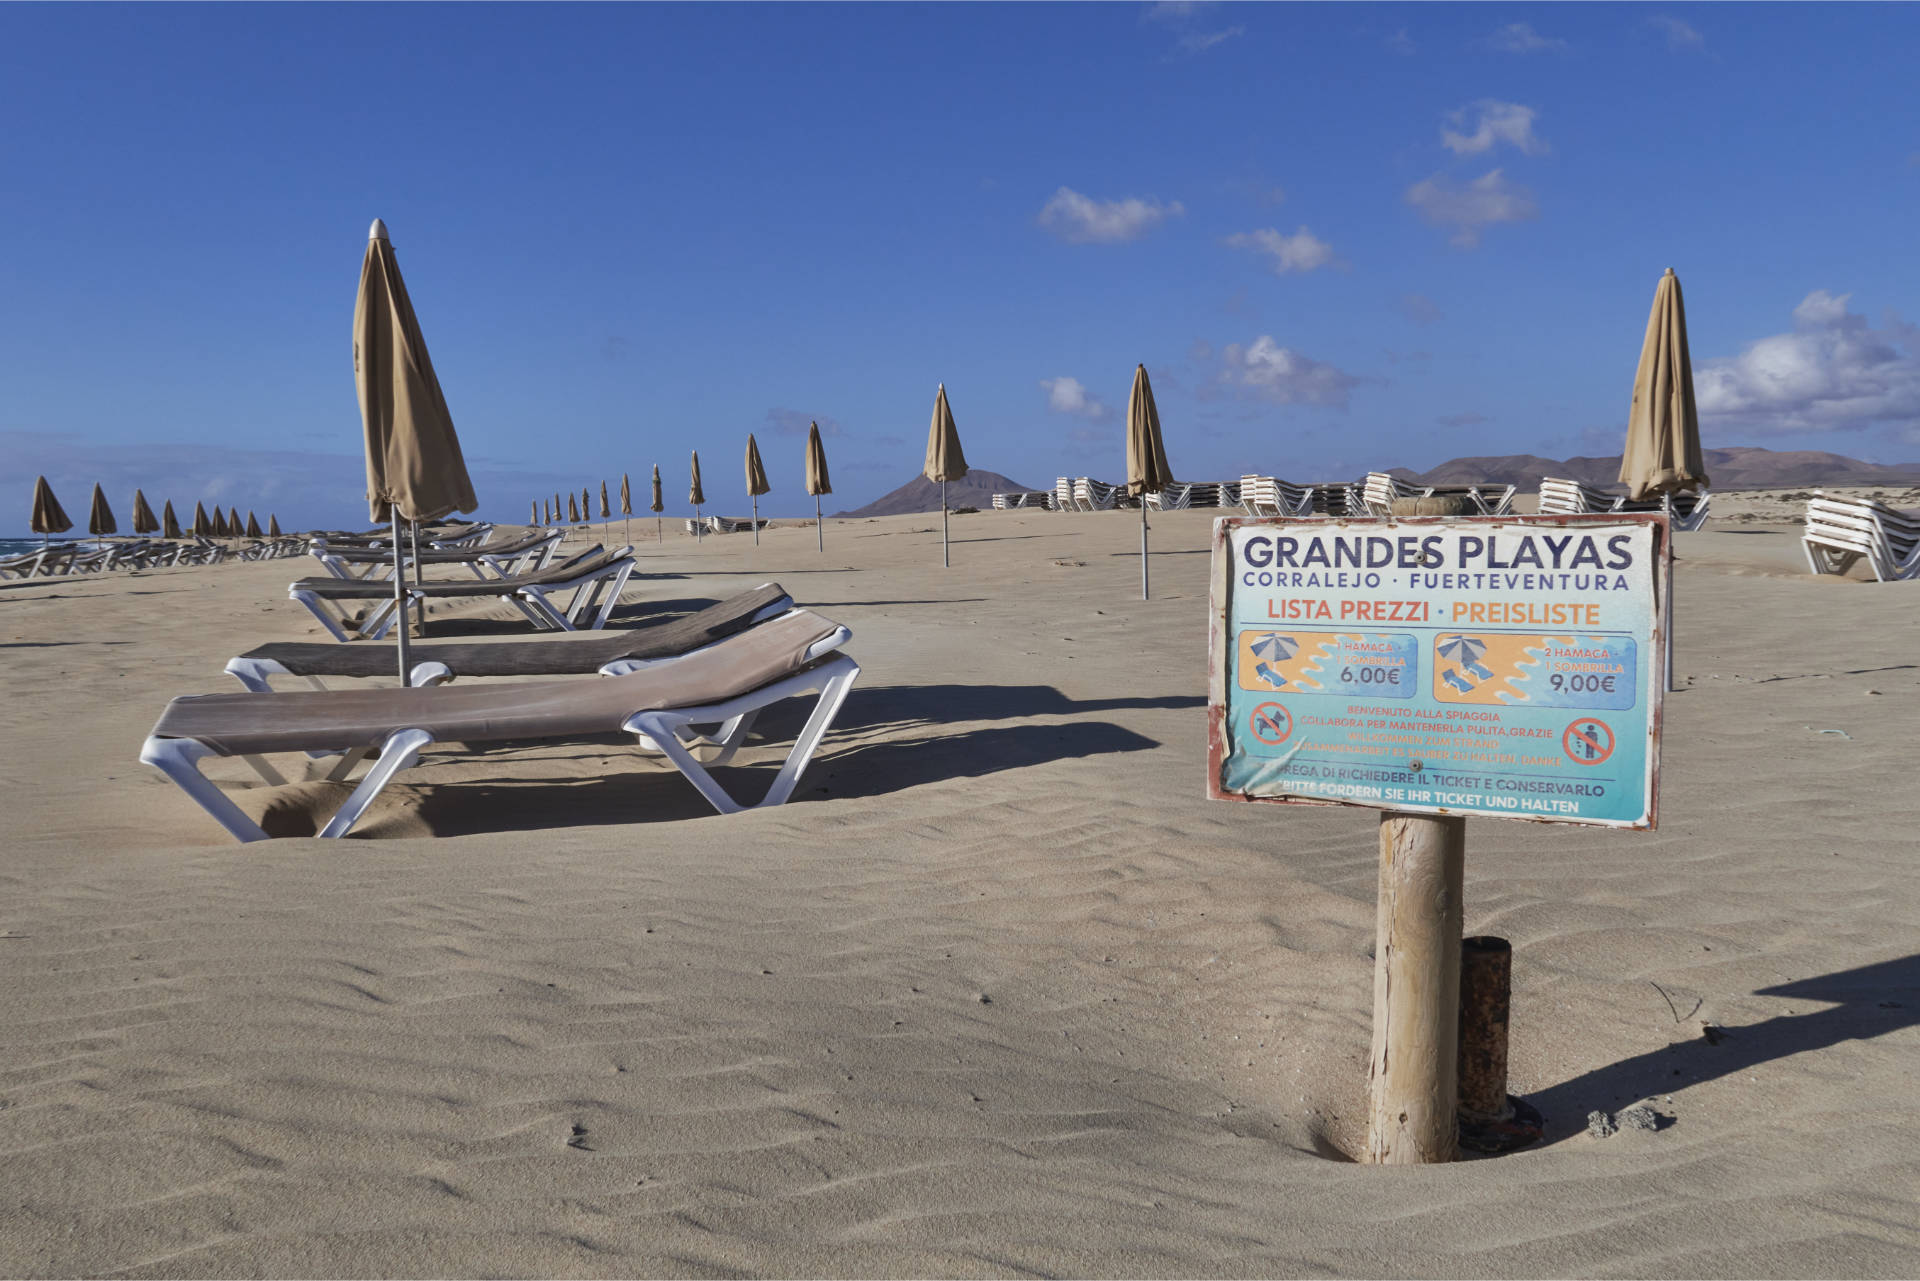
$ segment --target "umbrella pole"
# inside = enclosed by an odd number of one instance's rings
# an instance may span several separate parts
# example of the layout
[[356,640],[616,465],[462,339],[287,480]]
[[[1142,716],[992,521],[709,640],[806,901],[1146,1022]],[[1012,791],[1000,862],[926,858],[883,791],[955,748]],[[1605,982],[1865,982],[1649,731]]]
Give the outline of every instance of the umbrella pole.
[[656,541],[662,548],[664,544],[662,523],[663,518],[656,515]]
[[405,576],[400,533],[400,518],[398,507],[392,508],[392,535],[395,565],[394,583],[395,603],[395,614],[398,638],[398,663],[400,683],[403,687],[409,685],[410,660],[407,613],[405,599]]
[[1140,529],[1141,545],[1141,580],[1143,601],[1150,599],[1149,590],[1149,564],[1147,508],[1146,496],[1143,492],[1140,498],[1141,512],[1141,525]]
[[818,549],[823,554],[824,548],[820,498],[816,494],[816,528]]
[[703,526],[700,515],[700,507],[696,503],[696,543],[698,544],[702,541],[703,535]]
[[943,479],[941,484],[942,518],[943,550],[943,567],[950,567],[950,553],[948,537],[948,514],[946,502],[946,483]]
[[[423,568],[420,557],[418,521],[410,521],[413,555],[415,585],[419,586],[423,584]],[[426,608],[424,593],[417,606],[418,628],[423,639],[426,634]]]
[[757,547],[760,541],[759,532],[759,527],[757,515],[757,496],[750,495],[750,500],[752,508],[752,520],[754,532],[754,542]]
[[1669,520],[1666,536],[1667,540],[1667,589],[1663,611],[1665,663],[1667,673],[1666,688],[1669,693],[1676,689],[1673,658],[1674,652],[1674,594],[1675,578],[1673,570],[1672,542],[1673,538],[1672,517],[1672,494],[1663,494],[1663,505]]

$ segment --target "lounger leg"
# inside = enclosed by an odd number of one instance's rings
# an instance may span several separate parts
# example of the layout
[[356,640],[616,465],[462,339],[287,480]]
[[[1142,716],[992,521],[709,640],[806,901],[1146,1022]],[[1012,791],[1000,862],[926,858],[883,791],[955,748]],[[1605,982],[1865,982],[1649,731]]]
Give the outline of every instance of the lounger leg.
[[507,599],[540,630],[574,630],[548,600],[543,589],[536,587],[523,587]]
[[860,670],[851,657],[840,653],[809,673],[813,678],[826,677],[824,684],[794,688],[784,683],[765,689],[762,707],[814,687],[821,690],[816,706],[766,795],[751,807],[738,803],[724,791],[679,738],[679,730],[691,719],[683,712],[640,712],[629,718],[622,727],[650,742],[668,757],[698,791],[722,814],[740,813],[743,809],[776,806],[786,802],[839,711]]
[[257,754],[245,754],[240,758],[262,778],[269,786],[284,786],[288,780],[262,756]]
[[318,833],[321,838],[336,839],[344,836],[397,773],[415,764],[422,749],[433,741],[432,736],[422,729],[404,729],[390,736],[383,745],[380,757],[345,803]]
[[349,642],[349,637],[327,607],[313,593],[299,590],[291,590],[290,598],[306,607],[330,634],[338,641],[344,643]]
[[200,773],[197,762],[215,752],[196,740],[150,736],[142,748],[141,760],[161,770],[234,837],[243,843],[267,839],[267,833],[248,817],[213,783]]
[[325,781],[334,782],[342,782],[346,780],[355,766],[366,757],[370,749],[365,747],[359,747],[338,754],[340,759],[324,776]]
[[622,566],[612,581],[611,589],[593,626],[595,630],[603,629],[609,620],[612,612],[618,603],[627,581],[633,570],[634,566],[631,561]]

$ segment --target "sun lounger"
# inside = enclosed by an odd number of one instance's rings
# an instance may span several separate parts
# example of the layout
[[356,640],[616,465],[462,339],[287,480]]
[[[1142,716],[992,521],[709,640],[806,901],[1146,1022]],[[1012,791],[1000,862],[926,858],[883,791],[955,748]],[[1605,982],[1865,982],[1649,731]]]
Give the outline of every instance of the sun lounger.
[[1270,476],[1246,475],[1241,478],[1238,489],[1239,504],[1252,516],[1304,517],[1313,513],[1313,491],[1311,486],[1300,485]]
[[[562,529],[535,529],[515,539],[494,543],[422,550],[416,561],[423,567],[456,566],[468,569],[477,578],[507,578],[545,568],[561,541]],[[335,547],[318,540],[309,545],[309,552],[333,576],[344,580],[391,579],[394,566],[393,551],[358,547]],[[405,548],[401,560],[410,567],[417,559]]]
[[[573,740],[619,732],[633,733],[641,749],[661,751],[721,814],[748,809],[723,790],[707,771],[735,756],[761,708],[817,689],[819,701],[758,808],[786,802],[860,672],[857,663],[837,650],[851,637],[847,629],[801,609],[683,656],[596,681],[571,680],[290,693],[233,693],[177,698],[163,713],[140,753],[142,761],[162,770],[240,842],[265,839],[267,834],[199,770],[207,756],[241,756],[271,784],[286,781],[263,757],[276,752],[346,753],[330,777],[341,779],[369,751],[380,754],[360,784],[318,835],[343,837],[387,784],[430,744]],[[692,753],[701,744],[717,748],[717,755],[702,763]],[[693,726],[721,725],[704,743]]]
[[993,509],[1000,510],[1035,508],[1044,509],[1050,505],[1050,495],[1042,491],[1020,491],[1009,493],[994,493],[991,498]]
[[1116,495],[1120,487],[1097,481],[1086,476],[1072,479],[1072,490],[1073,500],[1078,510],[1086,511],[1109,510],[1116,506]]
[[1468,499],[1483,516],[1500,516],[1510,513],[1516,487],[1510,484],[1426,485],[1405,481],[1386,472],[1372,472],[1367,475],[1362,485],[1361,496],[1367,508],[1377,516],[1391,516],[1394,501],[1401,498],[1438,497],[1459,497]]
[[[597,546],[568,560],[533,573],[503,579],[409,582],[403,588],[408,606],[423,600],[496,597],[510,604],[541,630],[569,630],[603,628],[634,566],[629,547],[610,553]],[[349,629],[364,637],[379,638],[393,625],[395,604],[392,583],[330,578],[306,578],[290,584],[288,596],[304,605],[338,641],[349,641]],[[369,603],[372,609],[356,624],[350,620],[344,606],[356,602]],[[553,596],[571,591],[572,595],[564,607],[554,604]]]
[[1538,510],[1541,514],[1631,513],[1663,512],[1668,515],[1676,532],[1694,532],[1703,526],[1709,513],[1711,498],[1710,490],[1664,496],[1657,499],[1634,501],[1621,492],[1598,489],[1572,479],[1547,477],[1541,480]]
[[[603,632],[590,637],[475,643],[416,643],[410,648],[413,664],[409,684],[416,687],[463,678],[608,674],[612,664],[650,663],[682,655],[790,611],[794,603],[781,586],[770,583],[686,615],[637,628]],[[271,693],[273,676],[305,677],[319,690],[325,677],[390,679],[395,676],[394,651],[384,645],[273,641],[232,659],[224,669],[251,691]]]
[[1831,499],[1822,496],[1809,499],[1802,545],[1811,570],[1817,574],[1843,574],[1864,557],[1878,582],[1920,579],[1920,514],[1896,509],[1872,499]]

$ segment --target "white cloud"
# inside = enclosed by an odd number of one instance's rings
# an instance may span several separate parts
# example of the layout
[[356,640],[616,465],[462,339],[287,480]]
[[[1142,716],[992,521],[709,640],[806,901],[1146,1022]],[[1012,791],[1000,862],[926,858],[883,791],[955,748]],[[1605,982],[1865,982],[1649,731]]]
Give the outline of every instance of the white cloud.
[[1134,240],[1170,217],[1182,216],[1184,209],[1178,200],[1164,205],[1157,200],[1132,197],[1100,202],[1062,185],[1049,200],[1038,216],[1039,224],[1071,243],[1116,243]]
[[1386,47],[1392,52],[1405,56],[1413,56],[1417,51],[1417,46],[1410,36],[1407,27],[1399,27],[1386,38]]
[[1292,272],[1307,273],[1334,262],[1334,251],[1329,243],[1314,236],[1303,224],[1291,237],[1273,228],[1265,228],[1229,236],[1223,241],[1228,247],[1250,250],[1268,257],[1274,274],[1283,275]]
[[1673,51],[1681,51],[1704,48],[1704,37],[1699,31],[1686,22],[1670,15],[1654,15],[1647,21],[1666,35],[1669,49]]
[[1491,46],[1497,50],[1521,54],[1564,51],[1569,47],[1565,39],[1546,37],[1539,34],[1528,23],[1512,23],[1499,28],[1489,39]]
[[[1452,127],[1442,126],[1441,137],[1444,145],[1461,156],[1486,153],[1503,142],[1514,146],[1524,154],[1543,154],[1549,150],[1547,143],[1533,134],[1533,125],[1537,115],[1535,109],[1520,104],[1484,99],[1453,112],[1447,117]],[[1476,113],[1471,132],[1461,132],[1466,126],[1469,112]]]
[[1351,389],[1367,381],[1280,345],[1270,335],[1262,335],[1246,346],[1230,343],[1221,350],[1222,367],[1217,380],[1250,396],[1276,404],[1302,404],[1346,408]]
[[1436,303],[1424,294],[1410,293],[1403,296],[1400,301],[1400,310],[1407,319],[1418,326],[1426,327],[1443,319],[1443,313]]
[[1104,420],[1112,415],[1112,408],[1089,394],[1085,386],[1073,377],[1063,376],[1058,378],[1040,380],[1039,386],[1048,393],[1048,409],[1053,412],[1095,420]]
[[1910,440],[1920,440],[1920,329],[1888,313],[1880,330],[1871,328],[1866,318],[1849,310],[1850,295],[1814,290],[1793,310],[1793,331],[1762,338],[1746,347],[1738,356],[1702,362],[1695,371],[1696,400],[1701,417],[1745,431],[1772,433],[1856,431],[1879,425],[1892,425]]
[[1531,220],[1539,214],[1531,190],[1505,180],[1501,169],[1495,169],[1464,185],[1442,173],[1411,185],[1403,198],[1430,222],[1455,228],[1451,243],[1464,249],[1478,246],[1482,229],[1495,224]]
[[1211,6],[1208,0],[1159,0],[1149,6],[1143,16],[1147,21],[1183,22],[1197,13]]
[[1180,52],[1190,55],[1196,55],[1226,41],[1245,34],[1245,27],[1238,25],[1233,26],[1210,32],[1191,32],[1180,36],[1175,46]]

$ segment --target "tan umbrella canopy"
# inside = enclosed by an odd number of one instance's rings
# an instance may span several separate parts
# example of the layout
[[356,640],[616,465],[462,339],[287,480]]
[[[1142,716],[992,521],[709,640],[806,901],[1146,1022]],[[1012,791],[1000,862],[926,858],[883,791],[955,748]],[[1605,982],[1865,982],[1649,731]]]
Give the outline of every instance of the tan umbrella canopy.
[[590,522],[592,518],[592,506],[590,488],[584,486],[580,498],[580,506],[581,518],[583,522]]
[[[1660,497],[1670,506],[1672,494],[1698,489],[1709,484],[1700,441],[1681,286],[1673,269],[1668,268],[1658,283],[1638,365],[1619,478],[1635,501]],[[1672,689],[1673,623],[1672,581],[1669,576],[1664,623],[1668,689]]]
[[745,457],[746,488],[750,496],[755,545],[759,544],[759,527],[757,515],[757,497],[771,490],[754,435],[750,432]]
[[603,479],[600,490],[600,514],[603,520],[610,520],[611,511],[608,488],[606,483]]
[[1643,500],[1697,489],[1709,483],[1700,442],[1681,285],[1670,267],[1658,283],[1637,371],[1619,480],[1629,488],[1630,499]]
[[650,510],[656,514],[656,542],[663,542],[663,533],[662,520],[659,515],[664,509],[662,482],[658,463],[652,465]]
[[228,529],[225,512],[216,506],[213,510],[211,525],[213,537],[222,538],[228,536]]
[[561,510],[561,502],[557,492],[553,495],[552,506],[552,516],[550,522],[555,524],[559,523]]
[[620,491],[621,513],[629,518],[632,513],[630,481],[627,474],[623,473]]
[[250,510],[247,516],[245,527],[245,532],[248,537],[258,539],[264,536],[254,512]]
[[229,510],[228,523],[228,530],[230,537],[241,537],[245,529],[236,506]]
[[702,485],[697,449],[692,454],[689,502],[694,507],[696,516],[695,521],[696,537],[697,543],[702,536],[703,527],[700,520],[700,507],[705,501]]
[[570,491],[567,496],[567,502],[569,522],[575,524],[579,523],[579,515],[577,502],[573,494]]
[[355,379],[363,419],[370,517],[393,524],[399,674],[403,686],[410,683],[404,599],[405,580],[399,521],[413,522],[416,582],[423,577],[418,556],[418,522],[474,511],[478,506],[456,432],[383,221],[372,221],[354,309],[353,344]]
[[819,428],[816,420],[810,424],[805,456],[806,491],[816,497],[816,532],[818,550],[824,552],[823,521],[819,496],[832,493],[826,457]]
[[1130,395],[1127,424],[1127,487],[1129,495],[1139,498],[1141,513],[1141,564],[1143,601],[1149,598],[1148,535],[1146,495],[1163,491],[1173,480],[1163,445],[1160,421],[1147,372],[1141,363],[1137,368]]
[[965,478],[969,471],[943,384],[940,384],[932,417],[923,472],[926,478],[941,484],[943,549],[943,565],[950,565],[946,495],[946,482]]
[[530,524],[538,526],[541,522],[541,512],[539,500],[533,500],[531,504],[530,513]]
[[99,537],[117,533],[117,525],[101,486],[97,482],[93,489],[89,520],[89,533]]
[[208,537],[217,534],[217,528],[206,512],[203,503],[197,501],[193,521],[190,529],[191,533],[197,537]]
[[171,501],[167,500],[164,504],[162,515],[161,533],[164,538],[171,540],[178,540],[184,536]]
[[43,543],[47,542],[51,534],[64,532],[72,527],[71,521],[62,508],[44,476],[39,476],[34,486],[30,529],[43,535]]
[[143,491],[137,488],[134,501],[132,517],[134,534],[147,535],[159,532],[162,527],[144,496]]
[[267,532],[270,537],[279,538],[283,536],[280,526],[278,524],[276,515],[270,513],[269,523]]

